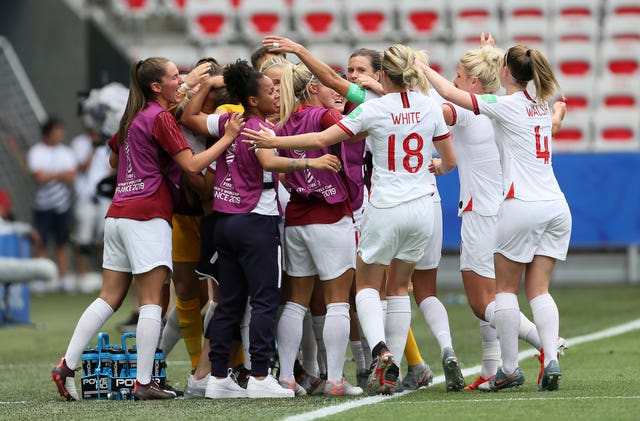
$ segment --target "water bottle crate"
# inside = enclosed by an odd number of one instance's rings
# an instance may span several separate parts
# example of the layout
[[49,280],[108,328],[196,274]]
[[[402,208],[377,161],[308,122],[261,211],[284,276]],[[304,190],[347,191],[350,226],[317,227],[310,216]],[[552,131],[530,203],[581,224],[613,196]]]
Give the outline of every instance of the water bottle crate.
[[[109,336],[107,332],[100,332],[97,337],[97,344],[96,348],[87,347],[82,355],[82,366],[83,374],[81,378],[82,398],[92,400],[134,400],[133,392],[137,370],[137,350],[135,344],[127,347],[127,339],[135,339],[135,332],[124,333],[121,338],[121,345],[110,345]],[[163,354],[160,350],[156,350],[153,367],[152,378],[157,379],[163,387],[166,382],[166,365]]]

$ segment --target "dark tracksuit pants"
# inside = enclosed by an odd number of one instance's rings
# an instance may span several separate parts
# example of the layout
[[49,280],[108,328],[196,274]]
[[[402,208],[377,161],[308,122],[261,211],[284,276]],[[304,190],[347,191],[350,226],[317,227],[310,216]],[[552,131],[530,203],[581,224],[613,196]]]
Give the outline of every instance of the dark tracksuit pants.
[[230,351],[234,333],[242,320],[248,296],[250,296],[251,318],[249,326],[251,366],[251,374],[257,377],[267,375],[270,360],[274,353],[273,349],[276,311],[280,301],[280,248],[278,224],[279,217],[250,213],[236,215],[218,214],[215,229],[215,241],[219,256],[219,281],[218,295],[219,303],[209,326],[211,373],[217,377],[226,377]]

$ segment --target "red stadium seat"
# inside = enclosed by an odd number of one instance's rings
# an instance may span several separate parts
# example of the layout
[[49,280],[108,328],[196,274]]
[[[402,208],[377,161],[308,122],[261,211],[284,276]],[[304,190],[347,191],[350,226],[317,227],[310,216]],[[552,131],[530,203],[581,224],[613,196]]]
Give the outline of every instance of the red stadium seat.
[[155,13],[159,5],[158,0],[114,0],[111,2],[114,12],[118,15],[124,18],[136,18],[145,19]]
[[235,21],[235,13],[231,3],[227,0],[215,3],[208,0],[189,0],[185,6],[185,14],[189,36],[195,41],[201,44],[220,43],[226,42],[237,37]]
[[609,107],[598,109],[594,116],[594,128],[595,148],[599,150],[637,150],[640,146],[640,115],[636,109],[616,108]]
[[397,38],[394,26],[394,6],[392,2],[387,1],[374,3],[370,2],[350,1],[344,1],[346,26],[356,43],[365,42],[375,42]]
[[286,36],[290,35],[290,2],[286,0],[241,0],[237,10],[240,24],[240,30],[248,43],[259,43],[264,36],[274,34]]
[[502,42],[499,38],[502,33],[502,24],[499,19],[499,2],[496,0],[461,0],[449,2],[449,7],[451,11],[451,22],[453,38],[454,42],[458,41],[478,43],[481,32],[492,32],[498,43]]
[[553,151],[583,151],[591,148],[591,120],[590,113],[583,111],[579,111],[571,110],[567,104],[567,111],[560,130],[553,138]]
[[404,0],[396,2],[398,15],[399,29],[401,34],[404,39],[415,41],[420,41],[429,40],[437,38],[443,38],[447,36],[446,14],[445,3],[439,0]]
[[308,40],[314,42],[333,41],[344,40],[344,29],[342,20],[343,12],[341,0],[295,0],[292,4],[291,12],[293,23],[296,33],[296,37],[301,40]]

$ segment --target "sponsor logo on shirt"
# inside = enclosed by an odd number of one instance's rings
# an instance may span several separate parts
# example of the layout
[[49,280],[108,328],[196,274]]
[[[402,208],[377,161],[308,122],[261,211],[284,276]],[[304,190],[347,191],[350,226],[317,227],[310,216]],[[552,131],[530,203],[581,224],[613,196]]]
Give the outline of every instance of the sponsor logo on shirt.
[[489,104],[493,104],[497,102],[497,96],[492,94],[483,94],[485,95],[481,95],[480,97],[484,102]]
[[362,108],[359,106],[353,110],[348,116],[349,118],[354,119],[358,117],[361,113],[362,112]]

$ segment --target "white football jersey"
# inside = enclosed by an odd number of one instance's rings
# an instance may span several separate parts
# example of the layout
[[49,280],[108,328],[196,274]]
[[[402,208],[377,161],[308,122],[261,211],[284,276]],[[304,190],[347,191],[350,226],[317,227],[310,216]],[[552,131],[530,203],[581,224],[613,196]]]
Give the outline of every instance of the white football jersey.
[[487,94],[483,95],[471,94],[475,113],[487,115],[494,120],[494,133],[500,156],[503,174],[503,193],[505,198],[516,198],[526,201],[536,201],[565,199],[552,170],[552,146],[551,121],[552,111],[547,103],[538,103],[524,90],[511,95],[501,96]]
[[486,115],[476,115],[471,111],[445,101],[435,90],[431,88],[430,93],[438,102],[451,108],[454,119],[451,129],[454,151],[456,156],[460,185],[460,193],[458,207],[458,216],[467,211],[471,211],[483,216],[495,216],[503,199],[502,192],[502,174],[499,153],[494,138],[493,126],[491,121]]
[[433,153],[433,142],[447,138],[451,135],[444,121],[440,106],[430,97],[417,92],[390,93],[363,103],[337,124],[350,136],[366,131],[369,135],[369,144],[373,157],[372,189],[370,203],[374,206],[381,208],[392,207],[434,193],[435,187],[429,177],[428,167]]

